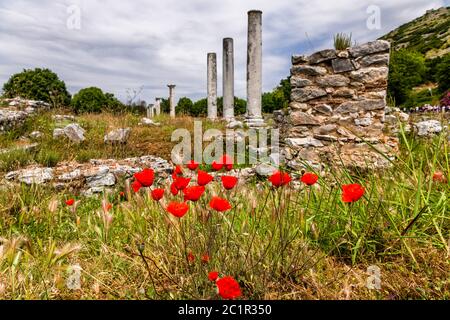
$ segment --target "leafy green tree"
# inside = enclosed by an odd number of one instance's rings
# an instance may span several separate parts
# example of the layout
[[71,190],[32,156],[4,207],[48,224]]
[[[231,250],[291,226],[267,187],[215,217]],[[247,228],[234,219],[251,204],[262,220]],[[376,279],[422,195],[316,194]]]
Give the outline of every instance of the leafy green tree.
[[181,97],[183,98],[180,98],[177,105],[175,109],[176,113],[179,114],[190,115],[193,107],[193,103],[192,100],[186,97]]
[[162,98],[161,101],[161,112],[164,113],[169,113],[170,111],[170,107],[169,100],[167,99]]
[[[234,99],[234,112],[235,116],[245,114],[246,110],[247,104],[246,100],[242,99],[239,98],[235,96]],[[218,115],[221,116],[223,115],[223,97],[218,97],[217,101]]]
[[263,93],[262,98],[262,109],[263,113],[273,113],[273,111],[287,108],[290,100],[291,87],[290,84],[290,77],[281,80],[279,85],[271,92]]
[[3,87],[4,96],[8,98],[13,98],[19,96],[23,98],[44,101],[50,103],[55,107],[66,106],[70,104],[71,97],[66,88],[64,81],[60,80],[56,74],[49,69],[43,69],[38,68],[34,69],[25,69],[23,72],[12,75]]
[[439,85],[439,90],[442,94],[443,93],[450,89],[450,54],[446,54],[437,65],[436,68],[436,79]]
[[207,115],[207,99],[205,98],[199,100],[194,103],[191,111],[191,115],[194,116],[198,117],[202,116],[203,117]]
[[78,113],[88,112],[97,113],[101,112],[105,110],[117,112],[123,110],[124,108],[123,104],[115,98],[113,94],[109,93],[104,93],[100,88],[94,87],[89,87],[81,90],[76,94],[74,96],[72,100],[72,106],[75,112]]
[[396,104],[401,105],[407,100],[413,87],[422,83],[425,78],[427,70],[424,57],[420,53],[406,50],[400,50],[392,53],[390,64],[388,87],[388,94],[395,99]]

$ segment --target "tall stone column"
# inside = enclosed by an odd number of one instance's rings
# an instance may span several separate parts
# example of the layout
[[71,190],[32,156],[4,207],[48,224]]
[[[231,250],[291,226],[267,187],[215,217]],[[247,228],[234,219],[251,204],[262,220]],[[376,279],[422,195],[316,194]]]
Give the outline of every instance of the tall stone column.
[[212,120],[217,119],[217,66],[216,53],[208,53],[207,56],[207,117]]
[[234,116],[234,59],[233,38],[224,38],[223,41],[223,118],[228,121],[233,120]]
[[262,93],[262,12],[258,10],[252,10],[248,12],[248,21],[247,66],[247,114],[246,121],[249,127],[255,127],[264,126],[262,115],[261,97]]
[[169,88],[169,98],[170,112],[170,116],[171,118],[175,118],[175,103],[174,90],[176,86],[176,85],[171,84],[173,85],[167,85]]
[[163,99],[159,98],[155,98],[155,115],[159,115],[161,111],[161,100]]
[[147,118],[153,118],[154,114],[155,116],[154,111],[154,104],[149,104],[147,107]]

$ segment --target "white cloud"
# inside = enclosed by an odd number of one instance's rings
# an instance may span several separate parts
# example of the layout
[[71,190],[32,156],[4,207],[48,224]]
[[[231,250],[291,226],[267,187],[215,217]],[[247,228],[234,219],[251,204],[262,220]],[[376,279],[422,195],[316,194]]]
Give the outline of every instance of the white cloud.
[[[25,68],[47,67],[58,73],[73,94],[82,87],[97,86],[122,98],[126,99],[126,88],[146,87],[141,96],[150,103],[156,96],[168,96],[167,83],[177,83],[177,97],[188,96],[195,99],[206,95],[206,52],[217,52],[220,95],[221,81],[222,38],[234,37],[236,95],[245,97],[247,10],[260,8],[263,12],[263,78],[264,90],[269,90],[289,74],[290,56],[294,53],[306,53],[332,46],[332,35],[338,31],[353,32],[354,38],[359,42],[375,39],[396,27],[424,13],[426,9],[442,6],[445,2],[440,0],[316,1],[299,0],[295,1],[251,0],[177,0],[153,1],[137,0],[133,1],[105,0],[30,1],[20,0],[12,1],[0,0],[0,82],[5,82],[10,75]],[[381,8],[381,30],[370,30],[366,28],[367,8],[371,3]],[[68,18],[67,7],[75,4],[81,8],[81,30],[70,30],[65,26]]]

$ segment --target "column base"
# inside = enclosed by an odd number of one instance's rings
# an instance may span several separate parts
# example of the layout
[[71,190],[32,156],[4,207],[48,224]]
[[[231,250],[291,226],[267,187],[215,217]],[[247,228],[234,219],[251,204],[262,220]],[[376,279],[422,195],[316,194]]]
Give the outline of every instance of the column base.
[[267,125],[262,117],[246,117],[245,121],[246,125],[250,128],[253,128],[266,127]]

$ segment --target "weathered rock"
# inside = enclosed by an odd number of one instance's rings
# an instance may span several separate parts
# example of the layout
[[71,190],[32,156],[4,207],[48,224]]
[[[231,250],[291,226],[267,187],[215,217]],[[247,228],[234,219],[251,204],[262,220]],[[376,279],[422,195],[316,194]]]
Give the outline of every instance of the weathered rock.
[[314,105],[313,109],[318,112],[325,115],[331,115],[333,111],[332,107],[326,104],[320,104],[315,106]]
[[387,67],[379,67],[377,68],[374,67],[370,68],[366,68],[351,72],[349,77],[355,81],[363,83],[366,86],[374,86],[378,85],[381,86],[386,85],[388,73],[389,71]]
[[243,122],[239,121],[234,120],[236,121],[231,121],[227,124],[227,128],[230,129],[237,129],[242,128],[244,127]]
[[354,120],[355,124],[359,126],[368,126],[372,124],[373,122],[372,118],[367,117],[365,118],[358,118]]
[[318,87],[307,87],[303,88],[297,88],[293,89],[291,93],[292,97],[295,101],[301,102],[305,102],[313,99],[327,95],[326,91]]
[[431,136],[439,133],[443,130],[442,126],[440,122],[436,120],[425,120],[427,121],[422,121],[414,124],[414,127],[416,132],[418,136]]
[[17,171],[10,172],[5,175],[5,180],[16,180],[20,182],[24,183],[28,185],[37,184],[42,184],[52,180],[53,178],[53,168],[31,168],[29,169],[25,169]]
[[294,65],[308,62],[308,56],[304,55],[293,55],[292,58],[292,64]]
[[336,58],[336,51],[332,49],[327,49],[314,53],[308,57],[308,62],[311,64],[315,64],[326,61]]
[[271,165],[266,164],[262,163],[264,164],[260,164],[255,167],[255,172],[260,176],[266,177],[271,175],[278,170],[277,169],[277,168]]
[[357,60],[361,67],[366,67],[374,65],[388,65],[389,63],[389,54],[387,53],[385,54],[377,54],[373,55],[365,56],[360,59]]
[[39,131],[35,131],[31,132],[29,136],[31,139],[35,139],[35,140],[39,139],[43,137],[43,133]]
[[106,143],[120,143],[125,144],[127,141],[129,137],[131,130],[130,128],[122,128],[111,131],[106,136],[105,134],[104,141]]
[[337,129],[337,125],[335,124],[326,124],[321,126],[316,129],[317,133],[321,135],[326,135],[333,131],[335,131]]
[[305,111],[309,110],[310,106],[308,104],[304,103],[294,102],[290,102],[289,106],[291,110],[298,111],[296,110]]
[[310,80],[305,78],[302,78],[298,76],[292,76],[290,80],[290,82],[292,87],[296,87],[298,88],[312,85],[314,83]]
[[350,59],[337,58],[337,59],[332,60],[332,66],[333,70],[335,73],[339,73],[353,71],[354,69],[354,67]]
[[160,126],[161,124],[157,122],[155,122],[151,119],[145,117],[143,118],[142,118],[140,123],[143,125],[148,126]]
[[330,75],[319,77],[316,80],[317,84],[318,84],[324,87],[338,87],[345,86],[349,85],[350,81],[350,79],[349,78],[342,75],[336,74],[338,75]]
[[320,125],[321,123],[320,118],[316,117],[318,116],[313,116],[304,112],[298,111],[291,113],[291,123],[296,126],[316,125]]
[[380,99],[365,99],[367,100],[353,101],[349,101],[341,104],[335,111],[339,113],[345,114],[346,113],[356,113],[361,110],[364,111],[382,110],[385,106],[385,101]]
[[303,138],[287,138],[286,140],[286,144],[290,147],[295,149],[301,147],[306,147],[310,146],[315,147],[322,147],[324,146],[322,142],[312,137],[307,137]]
[[332,95],[334,97],[335,97],[354,98],[356,93],[355,90],[349,88],[343,87],[344,88],[340,88],[334,91]]
[[387,51],[390,49],[390,45],[389,41],[381,40],[377,40],[360,45],[349,48],[348,50],[351,56],[356,58],[362,56],[380,52]]
[[291,69],[291,73],[293,76],[298,75],[318,76],[324,75],[327,74],[327,69],[323,67],[315,66],[303,65],[299,65],[297,66],[293,66]]

